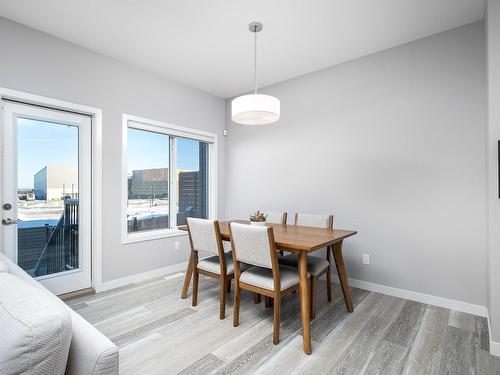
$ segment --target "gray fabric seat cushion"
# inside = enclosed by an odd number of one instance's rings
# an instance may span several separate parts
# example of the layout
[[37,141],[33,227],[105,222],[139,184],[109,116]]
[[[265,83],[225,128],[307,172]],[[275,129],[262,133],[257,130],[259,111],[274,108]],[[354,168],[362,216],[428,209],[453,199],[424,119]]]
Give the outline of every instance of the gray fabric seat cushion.
[[[240,278],[241,282],[269,290],[274,290],[274,285],[272,269],[261,267],[253,266],[241,273]],[[281,291],[287,289],[295,285],[299,284],[300,279],[299,278],[298,269],[281,265],[279,266],[280,272]]]
[[[198,263],[198,268],[213,273],[220,274],[220,267],[219,256],[218,255],[202,259]],[[229,253],[225,253],[226,267],[227,275],[234,273],[234,267],[233,262],[232,255],[229,251]]]
[[40,375],[64,375],[72,336],[72,321],[69,313],[64,304],[51,298],[32,285],[10,273],[2,272],[0,276],[0,374],[5,375],[13,374]]
[[[198,268],[213,273],[220,274],[220,270],[219,257],[217,256],[211,256],[203,259],[198,262]],[[234,273],[234,266],[233,262],[232,253],[225,253],[226,267],[227,275],[230,275]],[[240,271],[246,270],[249,266],[243,263],[240,263]]]
[[[329,262],[325,259],[319,257],[313,256],[308,256],[307,260],[308,262],[308,272],[313,275],[317,276],[323,273],[329,266]],[[279,263],[291,267],[298,267],[298,256],[295,254],[290,254],[279,258]]]

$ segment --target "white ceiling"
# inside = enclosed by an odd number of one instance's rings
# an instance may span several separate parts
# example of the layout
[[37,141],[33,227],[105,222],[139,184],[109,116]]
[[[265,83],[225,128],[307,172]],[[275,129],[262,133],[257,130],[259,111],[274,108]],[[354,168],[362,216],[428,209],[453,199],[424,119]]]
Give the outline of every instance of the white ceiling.
[[246,25],[252,21],[261,21],[265,26],[259,37],[259,86],[266,86],[372,53],[483,19],[486,0],[227,0],[0,0],[0,15],[116,59],[184,83],[188,85],[225,98],[251,90],[253,83],[253,37]]

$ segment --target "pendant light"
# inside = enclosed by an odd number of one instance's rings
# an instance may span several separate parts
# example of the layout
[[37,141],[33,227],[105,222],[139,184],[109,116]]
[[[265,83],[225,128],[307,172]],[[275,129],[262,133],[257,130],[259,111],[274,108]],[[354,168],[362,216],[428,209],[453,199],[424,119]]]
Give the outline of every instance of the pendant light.
[[274,123],[280,119],[280,101],[275,97],[257,93],[257,33],[262,30],[262,24],[258,22],[253,22],[249,24],[249,31],[253,33],[255,38],[254,43],[255,54],[254,57],[254,93],[237,97],[232,102],[232,121],[244,125],[262,125]]

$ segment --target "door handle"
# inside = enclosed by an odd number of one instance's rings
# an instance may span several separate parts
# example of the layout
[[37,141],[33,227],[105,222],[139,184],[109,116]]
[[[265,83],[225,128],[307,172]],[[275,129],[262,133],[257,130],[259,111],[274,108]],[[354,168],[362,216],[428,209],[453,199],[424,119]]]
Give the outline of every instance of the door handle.
[[6,219],[2,219],[2,224],[5,225],[9,225],[16,224],[22,220],[18,219],[14,220],[12,219],[8,218]]

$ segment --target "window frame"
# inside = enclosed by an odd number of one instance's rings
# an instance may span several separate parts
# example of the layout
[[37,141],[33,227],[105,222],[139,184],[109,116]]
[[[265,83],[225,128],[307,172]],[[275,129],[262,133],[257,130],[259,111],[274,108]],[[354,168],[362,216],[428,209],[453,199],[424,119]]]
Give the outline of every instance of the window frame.
[[[180,137],[208,143],[208,219],[215,219],[217,216],[217,134],[196,129],[171,124],[163,122],[126,114],[122,114],[122,155],[121,186],[121,201],[122,205],[121,220],[121,242],[124,244],[154,240],[178,236],[186,236],[187,232],[178,229],[176,222],[177,218],[176,205],[171,203],[172,196],[176,200],[178,196],[177,186],[176,139]],[[127,220],[128,190],[128,129],[130,128],[168,135],[170,144],[169,154],[169,225],[172,228],[158,229],[128,233]]]

